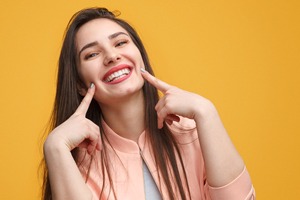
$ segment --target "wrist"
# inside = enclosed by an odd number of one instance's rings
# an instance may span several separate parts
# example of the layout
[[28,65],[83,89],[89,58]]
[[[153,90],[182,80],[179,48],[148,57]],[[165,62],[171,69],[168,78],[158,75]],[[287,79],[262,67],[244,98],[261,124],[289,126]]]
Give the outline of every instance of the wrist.
[[201,99],[201,104],[200,102],[198,107],[197,105],[197,110],[196,110],[194,115],[194,119],[197,123],[197,121],[202,121],[206,119],[211,119],[217,117],[218,115],[217,111],[214,105],[210,100],[206,99],[202,98],[204,99]]
[[49,154],[55,153],[56,154],[60,152],[70,152],[70,150],[64,142],[58,138],[57,138],[52,134],[50,134],[47,138],[45,142],[44,143],[43,147],[44,153],[45,156]]

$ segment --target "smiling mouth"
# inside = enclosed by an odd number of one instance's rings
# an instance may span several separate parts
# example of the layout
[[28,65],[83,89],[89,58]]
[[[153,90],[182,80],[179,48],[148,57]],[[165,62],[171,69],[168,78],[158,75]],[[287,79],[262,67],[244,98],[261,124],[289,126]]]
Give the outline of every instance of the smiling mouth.
[[128,68],[124,68],[126,69],[122,69],[115,72],[109,75],[105,80],[105,82],[109,83],[113,81],[115,81],[129,74],[130,73],[130,69]]

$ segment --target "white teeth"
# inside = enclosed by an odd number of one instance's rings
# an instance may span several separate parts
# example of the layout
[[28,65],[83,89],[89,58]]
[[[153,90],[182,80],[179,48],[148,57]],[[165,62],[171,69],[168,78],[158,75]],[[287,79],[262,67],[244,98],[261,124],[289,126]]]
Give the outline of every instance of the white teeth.
[[130,72],[130,71],[127,67],[126,69],[122,69],[113,73],[107,77],[108,78],[104,81],[109,82],[110,82],[115,79],[119,78],[124,75],[128,75]]

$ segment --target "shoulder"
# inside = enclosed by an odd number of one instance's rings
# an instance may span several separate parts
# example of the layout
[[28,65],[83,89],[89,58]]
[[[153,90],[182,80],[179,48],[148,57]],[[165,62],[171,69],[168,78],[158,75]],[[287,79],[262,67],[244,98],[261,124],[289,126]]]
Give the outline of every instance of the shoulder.
[[180,117],[180,121],[178,122],[173,122],[172,125],[170,125],[168,126],[170,130],[177,140],[179,144],[188,144],[198,140],[198,135],[196,127],[196,124],[194,120],[182,117]]

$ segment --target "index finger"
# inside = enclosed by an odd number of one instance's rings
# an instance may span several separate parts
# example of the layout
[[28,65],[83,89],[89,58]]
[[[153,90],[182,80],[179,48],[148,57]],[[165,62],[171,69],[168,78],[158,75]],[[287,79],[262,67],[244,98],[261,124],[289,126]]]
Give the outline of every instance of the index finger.
[[76,110],[76,113],[81,114],[86,114],[86,113],[93,98],[95,91],[95,87],[93,83],[92,83],[87,92],[85,96],[82,100],[80,104]]
[[143,68],[141,69],[142,73],[141,73],[144,78],[145,79],[152,85],[163,93],[164,93],[171,88],[171,85],[170,85],[165,82],[164,82],[153,76],[145,70]]

